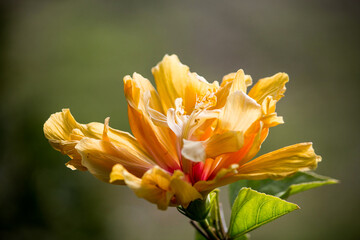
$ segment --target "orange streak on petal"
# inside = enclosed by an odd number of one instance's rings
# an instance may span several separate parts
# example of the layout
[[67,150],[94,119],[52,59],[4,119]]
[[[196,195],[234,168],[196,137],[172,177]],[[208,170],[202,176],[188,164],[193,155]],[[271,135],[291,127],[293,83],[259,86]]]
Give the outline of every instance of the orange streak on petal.
[[211,179],[215,177],[220,170],[220,169],[227,168],[233,164],[237,164],[241,165],[243,157],[245,156],[251,147],[254,139],[256,137],[254,137],[244,145],[239,151],[231,153],[227,153],[220,156],[218,160],[217,158],[218,164],[214,166],[214,168],[211,172],[211,176],[210,174],[209,179]]
[[207,158],[205,161],[204,168],[203,166],[203,171],[201,176],[201,180],[207,180],[209,176],[210,170],[215,160],[210,158]]
[[147,121],[147,119],[144,119],[144,115],[138,111],[134,109],[129,105],[128,108],[128,113],[130,126],[133,133],[136,137],[138,141],[149,153],[154,159],[157,164],[161,167],[168,171],[172,172],[177,169],[181,169],[178,160],[174,154],[171,154],[168,149],[165,148],[164,143],[163,144],[155,133],[153,127],[155,126],[151,126],[151,122]]

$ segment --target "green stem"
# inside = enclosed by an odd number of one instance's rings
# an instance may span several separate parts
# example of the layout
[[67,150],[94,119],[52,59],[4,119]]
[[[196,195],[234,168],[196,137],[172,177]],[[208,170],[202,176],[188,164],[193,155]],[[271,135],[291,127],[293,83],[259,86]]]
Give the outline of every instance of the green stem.
[[210,214],[212,221],[211,223],[215,229],[215,231],[217,235],[220,239],[225,239],[226,233],[225,227],[226,229],[225,222],[223,216],[223,212],[221,204],[219,201],[219,197],[218,192],[215,196],[215,200],[212,206],[212,208],[210,212]]
[[220,230],[222,234],[222,236],[226,237],[227,229],[226,223],[225,221],[224,214],[223,210],[222,205],[223,204],[219,203],[219,209],[218,213],[220,226]]
[[211,227],[208,221],[206,220],[208,219],[204,219],[204,220],[199,221],[199,223],[201,227],[206,233],[208,235],[208,239],[211,240],[219,240],[219,239],[216,235],[211,228]]

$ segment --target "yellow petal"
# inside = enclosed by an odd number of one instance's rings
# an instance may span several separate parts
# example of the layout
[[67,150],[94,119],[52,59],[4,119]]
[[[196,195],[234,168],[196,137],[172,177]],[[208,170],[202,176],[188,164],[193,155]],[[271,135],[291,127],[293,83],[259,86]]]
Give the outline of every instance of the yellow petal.
[[[53,148],[58,151],[69,156],[73,160],[71,160],[65,165],[73,170],[87,170],[81,163],[81,157],[75,149],[76,144],[85,136],[93,136],[93,128],[97,130],[93,123],[92,129],[87,125],[83,125],[76,122],[68,109],[63,109],[62,111],[51,115],[49,119],[45,123],[43,128],[45,136]],[[103,129],[103,127],[100,128]]]
[[222,81],[221,86],[215,94],[216,98],[217,96],[217,101],[215,109],[217,109],[221,108],[226,104],[227,98],[229,95],[236,91],[241,91],[245,93],[246,93],[247,89],[247,87],[251,85],[252,83],[252,79],[250,75],[245,75],[243,70],[241,69],[235,73],[231,73],[225,76],[224,76]]
[[265,100],[261,103],[263,115],[261,119],[261,120],[264,124],[264,127],[267,128],[273,127],[278,125],[284,123],[283,118],[276,115],[278,114],[275,112],[276,106],[276,102],[271,95],[265,98]]
[[248,95],[252,98],[256,100],[260,105],[267,96],[271,96],[274,100],[278,101],[278,100],[285,95],[283,95],[286,89],[285,85],[289,80],[289,76],[285,73],[278,73],[270,77],[269,77],[261,79],[253,86]]
[[242,132],[236,131],[227,131],[220,134],[215,134],[211,136],[211,137],[204,141],[194,141],[183,139],[183,143],[181,152],[183,157],[194,162],[200,162],[205,161],[206,158],[214,158],[224,153],[234,152],[239,150],[242,146],[244,142],[244,137]]
[[[72,169],[86,170],[86,167],[81,164],[81,156],[75,148],[79,141],[84,138],[103,139],[104,128],[104,124],[95,122],[87,124],[81,124],[76,121],[68,109],[63,109],[63,111],[51,115],[44,125],[44,132],[45,136],[53,147],[57,150],[69,156],[72,160],[67,163],[67,166]],[[105,127],[107,137],[109,141],[116,145],[125,146],[131,151],[140,151],[142,156],[147,156],[147,152],[143,151],[137,141],[128,133],[107,127]]]
[[156,110],[151,108],[147,105],[146,110],[146,111],[149,115],[149,116],[154,124],[159,127],[168,127],[167,121],[167,117],[163,114],[161,112],[157,111]]
[[59,112],[51,115],[49,119],[45,122],[44,127],[44,133],[46,138],[50,140],[59,140],[57,141],[64,140],[71,141],[71,134],[73,130],[79,128],[79,125],[75,120],[68,109],[63,109],[62,112]]
[[175,193],[176,203],[185,207],[186,208],[189,204],[190,202],[202,197],[202,195],[190,184],[184,180],[184,174],[180,171],[176,170],[178,171],[175,171],[171,179],[170,186],[171,190]]
[[45,123],[43,128],[45,136],[49,141],[50,145],[56,150],[60,152],[69,156],[72,160],[67,163],[67,166],[73,170],[77,169],[82,170],[86,170],[86,168],[81,165],[81,157],[75,149],[75,145],[79,142],[78,141],[84,137],[84,133],[79,129],[79,124],[75,120],[70,113],[69,109],[64,109],[63,111],[58,113],[52,114],[48,120]]
[[236,91],[241,91],[245,93],[246,93],[246,89],[245,76],[244,72],[241,68],[236,74],[233,81],[230,91],[230,94]]
[[141,179],[128,172],[123,166],[119,165],[115,165],[111,174],[113,182],[119,179],[115,176],[120,176],[120,180],[123,179],[128,187],[132,189],[137,196],[145,199],[152,203],[157,204],[158,208],[162,210],[166,210],[174,193],[170,191],[169,184],[170,186],[170,175],[166,173],[158,167],[151,169],[147,171]]
[[212,108],[217,109],[223,108],[226,103],[227,99],[229,95],[232,84],[232,81],[229,81],[225,82],[223,81],[220,88],[218,90],[215,94],[217,100],[216,104],[217,105]]
[[262,180],[263,179],[280,179],[288,176],[298,171],[304,171],[316,168],[318,162],[321,161],[321,157],[315,154],[311,143],[302,143],[290,146],[289,146],[264,155],[240,167],[238,164],[234,164],[227,168],[222,168],[212,180],[204,181],[200,181],[194,184],[194,187],[203,194],[209,192],[215,188],[223,186],[242,179]]
[[123,173],[124,167],[122,165],[118,164],[117,164],[113,166],[112,170],[111,170],[109,183],[115,184],[118,183],[122,185],[125,184]]
[[159,209],[166,209],[169,204],[172,197],[174,193],[170,191],[170,182],[171,176],[167,173],[158,167],[154,167],[154,168],[150,170],[142,177],[141,182],[140,188],[133,189],[139,198],[140,197],[144,198],[147,200],[158,205]]
[[103,140],[99,140],[88,138],[84,138],[76,145],[76,149],[82,157],[82,165],[86,167],[94,176],[105,182],[109,182],[112,168],[115,164],[120,164],[124,167],[130,172],[136,176],[140,177],[149,169],[153,167],[153,165],[148,157],[142,153],[141,149],[136,150],[127,145],[114,144],[110,142]]
[[176,55],[166,55],[160,63],[152,69],[152,73],[153,73],[158,92],[162,101],[163,107],[165,113],[170,108],[175,108],[175,99],[180,98],[184,99],[184,105],[185,111],[189,114],[191,113],[195,105],[196,101],[196,97],[201,95],[206,92],[210,89],[214,89],[218,87],[216,83],[210,84],[204,79],[200,77],[195,73],[191,73],[188,66],[182,64]]
[[230,73],[224,76],[223,78],[220,86],[223,87],[228,83],[233,81],[236,75],[236,72],[231,72],[233,73]]
[[279,116],[278,117],[276,113],[271,113],[273,114],[269,114],[265,116],[261,119],[264,124],[267,128],[273,127],[284,123],[283,117]]
[[238,169],[239,173],[236,177],[257,180],[270,178],[271,179],[280,179],[290,175],[298,171],[304,171],[316,168],[319,161],[321,161],[321,157],[315,154],[314,150],[312,147],[312,143],[301,143],[289,146],[288,146],[261,156],[243,165]]
[[[124,78],[124,89],[126,98],[128,102],[128,114],[130,126],[133,134],[144,149],[146,149],[159,166],[168,170],[173,169],[177,169],[180,167],[175,146],[175,137],[169,128],[159,126],[161,121],[165,120],[158,117],[162,115],[162,107],[160,106],[159,97],[149,81],[138,74],[134,74],[132,79],[129,75]],[[159,118],[155,125],[152,118]],[[147,112],[150,108],[154,111]],[[154,115],[155,111],[158,115]]]
[[[224,76],[222,80],[221,87],[225,86],[228,83],[234,81],[234,80],[236,77],[236,76],[239,72],[239,71],[244,71],[241,69],[239,70],[238,70],[238,72],[233,72],[228,74]],[[246,75],[244,76],[245,78],[245,86],[247,87],[251,85],[252,83],[252,79],[250,75]]]
[[[193,140],[197,140],[200,138],[205,138],[203,137],[208,138],[200,133],[204,133],[203,134],[207,131],[211,131],[209,133],[213,131],[212,127],[218,119],[220,111],[218,110],[203,110],[201,111],[194,111],[189,117],[185,117],[182,119],[178,119],[182,122],[185,122],[181,130],[182,130],[178,136],[182,136],[184,138]],[[169,115],[169,120],[173,122],[174,116]],[[180,130],[173,127],[176,131]],[[172,109],[169,109],[170,113]],[[169,127],[171,123],[170,121],[169,125]]]
[[244,136],[242,132],[238,131],[227,131],[221,134],[215,134],[205,141],[205,143],[206,153],[207,157],[214,158],[222,154],[232,152],[238,151],[243,145],[244,143]]
[[261,108],[259,104],[258,104],[244,93],[240,91],[236,91],[229,96],[225,105],[220,114],[219,119],[218,129],[230,130],[235,131],[240,131],[244,133],[250,128],[252,124],[260,118],[261,114]]
[[179,171],[175,171],[173,175],[170,174],[159,167],[155,167],[147,171],[141,179],[129,173],[122,165],[115,165],[111,174],[113,182],[114,181],[123,179],[128,186],[133,190],[138,197],[143,198],[157,205],[159,209],[164,210],[170,205],[179,205],[187,206],[192,201],[198,198],[203,198],[189,183],[185,182],[183,173]]
[[[123,78],[124,83],[125,95],[129,103],[132,107],[136,109],[140,109],[144,110],[147,104],[153,109],[162,113],[163,111],[160,100],[158,94],[152,85],[149,80],[143,77],[139,73],[134,73],[132,78],[128,75]],[[149,96],[145,96],[145,94],[149,94]]]
[[217,164],[212,167],[212,174],[216,174],[221,168],[228,168],[231,164],[238,163],[246,153],[250,147],[247,135],[253,135],[253,131],[257,131],[261,114],[261,106],[241,91],[236,91],[229,96],[225,105],[221,111],[218,124],[216,130],[215,129],[216,134],[222,134],[228,131],[236,133],[233,137],[230,144],[226,146],[224,142],[223,147],[225,150],[232,149],[229,152],[221,151],[219,147],[214,147],[221,153],[227,153],[226,156],[219,156],[222,158],[216,160]]

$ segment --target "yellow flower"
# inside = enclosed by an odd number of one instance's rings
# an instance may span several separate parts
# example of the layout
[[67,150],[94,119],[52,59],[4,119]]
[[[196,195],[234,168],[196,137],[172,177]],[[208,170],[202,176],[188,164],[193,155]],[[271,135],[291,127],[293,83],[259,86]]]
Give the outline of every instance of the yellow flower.
[[56,150],[68,155],[72,159],[66,164],[70,169],[87,170],[101,180],[115,184],[125,184],[133,190],[136,195],[156,204],[160,210],[171,206],[182,205],[186,207],[193,200],[204,197],[213,189],[241,179],[280,179],[299,171],[314,169],[321,158],[315,154],[311,143],[302,143],[289,146],[253,159],[259,150],[268,133],[270,127],[283,123],[283,119],[276,114],[275,107],[285,91],[285,83],[289,81],[286,73],[278,73],[271,77],[260,79],[247,94],[247,89],[252,83],[252,79],[241,70],[225,75],[220,86],[218,82],[210,84],[202,77],[189,71],[189,68],[181,63],[176,55],[167,56],[152,70],[157,88],[157,91],[147,79],[136,73],[124,77],[124,90],[128,105],[128,116],[133,135],[109,127],[109,118],[105,119],[105,124],[97,123],[81,124],[76,122],[68,109],[52,115],[44,125],[45,136]]

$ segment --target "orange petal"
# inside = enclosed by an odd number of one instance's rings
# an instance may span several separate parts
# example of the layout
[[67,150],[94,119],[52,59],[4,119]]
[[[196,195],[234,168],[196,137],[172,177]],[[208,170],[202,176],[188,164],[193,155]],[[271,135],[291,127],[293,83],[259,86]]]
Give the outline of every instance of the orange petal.
[[225,153],[234,152],[238,151],[243,146],[244,142],[244,136],[242,132],[238,131],[227,131],[225,132],[220,134],[216,134],[212,135],[209,139],[205,141],[205,145],[206,149],[205,150],[208,157],[213,158]]
[[[129,121],[132,132],[138,141],[150,154],[159,166],[170,171],[176,169],[180,168],[176,150],[175,147],[175,137],[169,128],[165,127],[159,126],[153,122],[150,114],[154,114],[154,112],[150,113],[146,111],[151,107],[158,115],[162,114],[161,106],[159,106],[159,97],[149,81],[138,74],[134,74],[132,79],[129,75],[124,78],[124,89],[128,104],[128,113]],[[153,103],[152,107],[148,102]],[[152,94],[146,94],[150,92]]]

